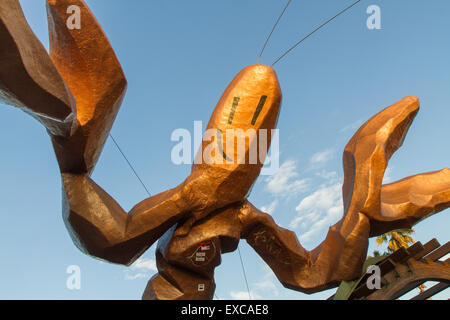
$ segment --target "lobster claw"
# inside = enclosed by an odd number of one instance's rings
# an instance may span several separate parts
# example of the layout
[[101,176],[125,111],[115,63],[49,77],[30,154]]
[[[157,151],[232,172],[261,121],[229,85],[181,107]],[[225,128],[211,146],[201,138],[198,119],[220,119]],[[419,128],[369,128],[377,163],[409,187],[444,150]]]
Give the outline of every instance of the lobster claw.
[[73,132],[76,114],[75,101],[70,91],[58,70],[50,58],[45,48],[33,33],[25,18],[18,0],[1,0],[0,8],[0,101],[19,108],[28,113],[42,123],[52,135],[67,137]]
[[419,101],[417,97],[407,97],[383,110],[366,122],[353,136],[345,148],[343,157],[344,163],[344,178],[343,191],[344,213],[346,220],[354,218],[356,213],[361,213],[373,219],[381,216],[381,192],[383,177],[389,161],[394,152],[400,148],[411,124],[419,110]]
[[446,169],[439,171],[421,174],[406,178],[392,184],[382,185],[384,174],[389,160],[395,151],[401,147],[409,128],[419,109],[419,101],[417,97],[407,97],[402,100],[380,112],[363,125],[352,138],[346,147],[344,153],[344,167],[345,177],[343,191],[344,209],[347,222],[355,218],[354,212],[359,212],[366,215],[370,220],[370,236],[376,236],[393,230],[410,228],[428,216],[450,207],[450,170]]
[[[50,56],[72,92],[77,102],[77,116],[78,128],[69,139],[62,139],[58,137],[53,137],[53,143],[60,167],[62,172],[68,172],[91,173],[99,157],[120,107],[126,90],[127,83],[124,73],[111,45],[94,15],[83,0],[47,0],[47,9],[49,24],[50,46]],[[68,17],[67,10],[69,6],[77,6],[80,10],[81,29],[71,29],[66,26]]]

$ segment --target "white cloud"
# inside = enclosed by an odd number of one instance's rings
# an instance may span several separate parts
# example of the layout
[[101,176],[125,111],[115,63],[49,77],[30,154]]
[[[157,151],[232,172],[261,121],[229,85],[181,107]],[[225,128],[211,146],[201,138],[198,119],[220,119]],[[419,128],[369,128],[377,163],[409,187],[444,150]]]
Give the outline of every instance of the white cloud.
[[[259,280],[251,283],[251,289],[250,291],[251,299],[264,299],[269,298],[275,296],[279,296],[280,292],[279,289],[280,285],[275,275],[268,265],[264,264],[262,272],[257,273],[262,275]],[[249,295],[248,291],[231,291],[230,294],[231,299],[238,300],[249,300]]]
[[152,271],[156,272],[157,271],[156,262],[154,259],[142,258],[137,259],[130,268],[133,270]]
[[313,193],[303,199],[296,208],[298,215],[290,222],[290,227],[295,229],[299,227],[306,232],[300,236],[302,241],[308,242],[315,235],[321,231],[329,227],[341,217],[343,212],[342,193],[342,184],[335,177],[336,175],[330,173],[326,175],[332,177],[329,181]]
[[272,215],[278,205],[278,201],[277,199],[273,201],[272,201],[269,205],[261,207],[261,209],[262,211],[267,213],[271,215]]
[[316,153],[310,158],[310,163],[314,165],[319,165],[323,164],[327,162],[334,157],[334,153],[335,153],[333,149],[326,149],[326,150]]
[[271,176],[266,179],[267,185],[267,189],[273,194],[288,197],[306,191],[309,185],[308,180],[306,179],[298,179],[299,174],[298,174],[295,161],[291,160],[286,160],[280,167],[278,171],[275,175]]
[[355,131],[361,127],[364,121],[363,119],[360,119],[348,125],[340,130],[340,132],[353,131]]
[[133,274],[126,273],[125,276],[125,280],[133,280],[145,278],[147,279],[148,278],[148,274],[141,273]]
[[[269,298],[275,296],[279,296],[280,292],[279,291],[280,285],[275,275],[268,265],[264,265],[262,272],[261,271],[262,276],[259,281],[251,283],[251,289],[250,291],[251,299],[262,299]],[[230,291],[230,297],[235,300],[249,300],[249,295],[248,291]]]
[[388,184],[392,182],[393,182],[394,178],[393,180],[392,171],[392,167],[388,167],[385,172],[383,179],[383,184]]
[[156,262],[154,259],[142,258],[140,258],[137,260],[131,265],[129,270],[125,270],[125,280],[133,280],[145,278],[147,279],[148,278],[157,271]]
[[276,283],[278,281],[269,266],[265,265],[265,272],[261,280],[253,284],[252,287],[254,287],[256,291],[262,294],[261,292],[268,292],[270,296],[274,296],[272,295],[278,296],[279,294],[278,288]]
[[312,225],[307,232],[303,234],[300,238],[305,242],[309,242],[312,238],[314,236],[320,232],[327,229],[337,222],[342,215],[343,211],[342,205],[338,205],[331,208],[327,211],[325,215],[321,216],[319,220]]
[[316,175],[326,180],[330,181],[335,180],[337,181],[338,177],[338,176],[337,172],[333,171],[330,172],[325,170],[320,171],[322,172],[316,173]]
[[[230,294],[231,298],[234,300],[250,300],[248,291],[231,291]],[[251,300],[256,299],[256,300],[261,299],[261,296],[260,296],[256,293],[252,291],[250,291]]]

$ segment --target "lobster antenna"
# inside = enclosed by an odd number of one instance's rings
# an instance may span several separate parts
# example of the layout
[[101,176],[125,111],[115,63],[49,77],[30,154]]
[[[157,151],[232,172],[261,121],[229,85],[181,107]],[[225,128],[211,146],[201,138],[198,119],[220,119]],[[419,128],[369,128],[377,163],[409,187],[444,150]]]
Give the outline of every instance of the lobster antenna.
[[288,1],[283,10],[279,16],[271,31],[266,40],[261,51],[257,60],[257,64],[259,64],[259,62],[268,43],[272,35],[281,19],[291,2],[291,0],[288,0]]
[[112,137],[112,134],[109,135],[116,147],[123,157],[139,181],[142,186],[150,198],[151,194],[143,181],[123,151],[113,136]]
[[304,41],[310,37],[329,23],[353,7],[357,4],[363,0],[359,0],[344,9],[334,16],[325,22],[315,29],[310,33],[295,44],[290,48],[282,55],[277,59],[275,61],[272,65],[273,66],[299,45]]

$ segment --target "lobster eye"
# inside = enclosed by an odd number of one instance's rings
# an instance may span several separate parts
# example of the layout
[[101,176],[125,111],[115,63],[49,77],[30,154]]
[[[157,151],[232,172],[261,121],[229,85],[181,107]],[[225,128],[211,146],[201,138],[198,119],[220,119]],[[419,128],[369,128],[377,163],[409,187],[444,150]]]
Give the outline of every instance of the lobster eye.
[[[251,121],[251,125],[255,125],[258,118],[266,102],[268,97],[266,95],[262,95],[257,107],[254,113],[253,117]],[[228,124],[231,125],[233,122],[234,116],[240,100],[240,97],[234,97],[233,103],[228,120]]]
[[266,102],[267,98],[267,96],[266,95],[262,95],[260,100],[256,109],[253,117],[252,120],[251,124],[254,125],[255,125],[256,122],[260,113],[264,106]]

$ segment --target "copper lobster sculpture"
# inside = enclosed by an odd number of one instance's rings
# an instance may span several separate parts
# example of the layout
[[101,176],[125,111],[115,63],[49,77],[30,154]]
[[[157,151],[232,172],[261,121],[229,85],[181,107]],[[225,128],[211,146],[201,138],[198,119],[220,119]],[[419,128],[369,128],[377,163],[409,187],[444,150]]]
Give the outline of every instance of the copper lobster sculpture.
[[[130,265],[159,238],[156,254],[159,273],[150,280],[143,295],[143,299],[212,299],[215,290],[214,269],[220,264],[221,254],[236,250],[240,239],[245,239],[271,268],[283,285],[290,289],[311,293],[334,287],[342,280],[351,280],[359,275],[368,250],[368,239],[395,229],[408,228],[425,218],[450,206],[450,169],[413,176],[388,185],[381,184],[390,157],[401,145],[419,107],[418,97],[407,97],[380,112],[364,124],[345,147],[343,159],[345,176],[343,188],[344,215],[338,223],[331,227],[325,241],[313,251],[306,251],[299,243],[294,233],[279,227],[269,215],[258,210],[246,198],[263,165],[263,158],[255,164],[230,162],[193,165],[191,174],[177,187],[142,201],[129,212],[125,212],[118,203],[90,178],[126,92],[127,81],[111,46],[93,14],[82,0],[47,0],[50,41],[49,55],[30,29],[17,0],[0,0],[0,100],[25,111],[42,123],[48,131],[59,163],[63,186],[63,217],[74,242],[85,253],[113,263]],[[208,127],[224,134],[230,129],[275,129],[281,103],[281,92],[275,71],[270,67],[258,64],[244,68],[227,87],[212,114]],[[81,8],[82,28],[70,30],[66,25],[67,8],[73,4]],[[199,151],[203,152],[208,143],[204,141]],[[270,147],[270,135],[265,151]],[[246,145],[246,157],[250,148]]]

